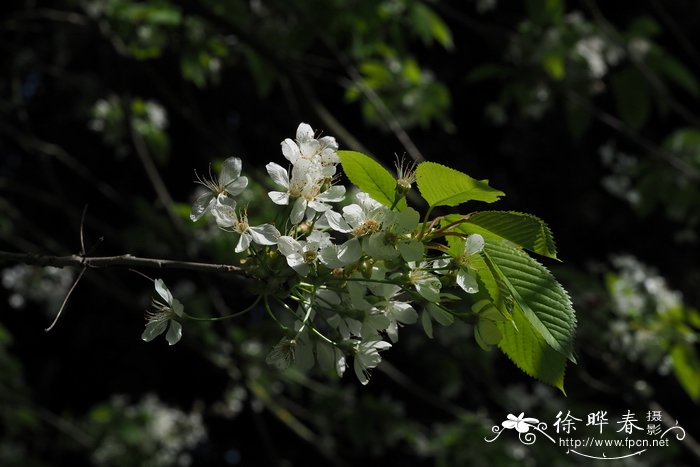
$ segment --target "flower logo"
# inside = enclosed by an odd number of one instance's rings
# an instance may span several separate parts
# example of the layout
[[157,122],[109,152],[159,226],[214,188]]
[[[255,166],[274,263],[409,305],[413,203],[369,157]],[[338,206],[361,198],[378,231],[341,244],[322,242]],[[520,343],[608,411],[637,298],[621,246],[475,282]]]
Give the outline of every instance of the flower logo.
[[507,414],[507,420],[502,422],[502,426],[507,429],[511,429],[515,428],[519,433],[527,433],[531,427],[536,427],[540,420],[533,418],[524,418],[524,412],[522,412],[516,417],[511,414]]

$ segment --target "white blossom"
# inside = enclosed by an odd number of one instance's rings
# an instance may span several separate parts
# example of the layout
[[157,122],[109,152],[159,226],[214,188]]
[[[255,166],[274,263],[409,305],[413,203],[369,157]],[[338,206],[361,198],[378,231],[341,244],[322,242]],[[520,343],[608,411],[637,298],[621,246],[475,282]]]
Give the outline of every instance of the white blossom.
[[371,234],[368,240],[365,244],[365,250],[368,255],[376,259],[392,260],[396,258],[400,255],[406,262],[413,262],[422,259],[424,255],[424,247],[422,243],[411,235],[417,228],[420,221],[419,213],[415,210],[411,208],[407,208],[400,212],[387,212],[385,215],[386,218],[380,230]]
[[182,338],[182,327],[177,318],[184,318],[184,307],[178,300],[174,298],[169,290],[161,279],[154,280],[156,291],[163,301],[155,299],[151,302],[155,310],[146,313],[147,324],[142,335],[142,340],[149,342],[167,330],[166,339],[171,346],[175,344]]
[[416,290],[422,297],[431,302],[438,303],[440,300],[440,296],[441,282],[439,278],[430,272],[431,266],[430,262],[422,262],[418,263],[414,262],[409,262],[408,265],[410,269],[408,276],[410,283],[414,286]]
[[251,241],[261,245],[275,245],[280,237],[279,231],[272,224],[265,224],[258,226],[249,226],[247,215],[243,212],[236,215],[235,205],[235,201],[225,197],[219,199],[212,209],[212,212],[218,225],[223,228],[229,228],[240,235],[239,240],[235,248],[235,252],[239,253],[245,251],[250,245]]
[[478,234],[472,234],[466,239],[462,255],[454,260],[458,268],[456,279],[457,284],[467,293],[473,294],[478,292],[478,285],[476,277],[476,271],[472,264],[471,256],[477,255],[484,249],[484,240],[482,236]]
[[320,259],[320,250],[332,244],[329,236],[326,232],[314,231],[307,236],[307,240],[297,240],[289,236],[281,236],[278,240],[278,246],[279,250],[286,258],[288,265],[301,275],[306,276],[309,272],[311,266],[315,266]]
[[209,179],[198,177],[198,183],[204,186],[208,191],[198,197],[195,201],[192,208],[190,216],[192,221],[196,221],[202,217],[206,212],[210,211],[215,204],[218,198],[229,196],[236,196],[242,192],[247,187],[248,181],[247,177],[240,175],[242,167],[242,162],[240,158],[232,157],[224,161],[222,170],[216,182],[211,175]]
[[370,341],[360,342],[355,349],[354,362],[354,370],[357,377],[361,384],[366,385],[369,381],[369,370],[376,367],[381,361],[380,351],[386,350],[392,346],[390,343],[380,340]]

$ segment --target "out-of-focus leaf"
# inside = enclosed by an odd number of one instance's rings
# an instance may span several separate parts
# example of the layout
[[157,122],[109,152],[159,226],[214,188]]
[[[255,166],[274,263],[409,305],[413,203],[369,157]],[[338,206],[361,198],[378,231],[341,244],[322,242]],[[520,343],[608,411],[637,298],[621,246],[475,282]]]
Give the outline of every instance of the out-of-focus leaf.
[[637,131],[641,129],[647,122],[650,116],[651,108],[650,90],[645,78],[636,68],[628,67],[612,75],[611,81],[613,94],[615,99],[616,107],[622,119],[632,130]]

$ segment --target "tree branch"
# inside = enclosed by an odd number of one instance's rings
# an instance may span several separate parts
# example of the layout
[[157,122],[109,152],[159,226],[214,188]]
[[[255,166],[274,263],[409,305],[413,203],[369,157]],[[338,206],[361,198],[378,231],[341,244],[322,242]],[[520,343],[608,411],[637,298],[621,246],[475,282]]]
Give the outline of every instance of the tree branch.
[[137,257],[129,254],[104,257],[89,257],[77,255],[63,256],[54,256],[25,253],[16,253],[0,251],[0,265],[5,263],[22,264],[41,266],[97,268],[112,267],[141,267],[159,269],[176,269],[191,270],[210,273],[229,273],[242,274],[242,269],[234,265],[205,263],[182,261],[165,259]]

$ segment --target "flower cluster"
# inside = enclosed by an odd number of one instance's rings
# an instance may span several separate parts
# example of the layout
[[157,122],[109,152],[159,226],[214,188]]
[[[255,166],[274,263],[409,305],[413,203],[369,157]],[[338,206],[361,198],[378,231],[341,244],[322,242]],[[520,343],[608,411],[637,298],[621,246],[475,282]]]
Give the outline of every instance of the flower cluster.
[[[289,290],[263,290],[261,303],[282,327],[284,335],[268,356],[267,362],[282,369],[293,365],[303,371],[317,365],[323,370],[343,375],[350,361],[361,384],[367,384],[370,370],[381,362],[381,353],[398,341],[400,327],[420,322],[432,338],[433,322],[449,326],[454,320],[454,313],[445,305],[479,291],[473,264],[483,248],[485,240],[478,234],[445,237],[435,225],[421,219],[418,211],[397,202],[404,199],[415,181],[415,166],[399,165],[396,180],[396,201],[390,206],[381,203],[366,192],[356,191],[350,196],[339,182],[338,165],[341,161],[336,140],[329,136],[317,138],[309,125],[303,123],[298,126],[295,140],[285,139],[281,144],[281,151],[288,164],[287,168],[273,162],[266,165],[267,172],[279,189],[268,193],[269,199],[279,207],[275,222],[254,226],[249,224],[246,210],[237,208],[236,198],[247,186],[249,180],[241,175],[242,160],[234,157],[227,159],[218,178],[200,179],[207,191],[194,202],[191,218],[194,222],[209,212],[220,228],[238,236],[235,252],[248,255],[242,264],[248,275],[264,283],[285,284]],[[144,333],[144,339],[149,340],[169,327],[168,340],[171,344],[179,340],[181,308],[161,282],[156,282],[157,290],[166,303],[159,303]]]

